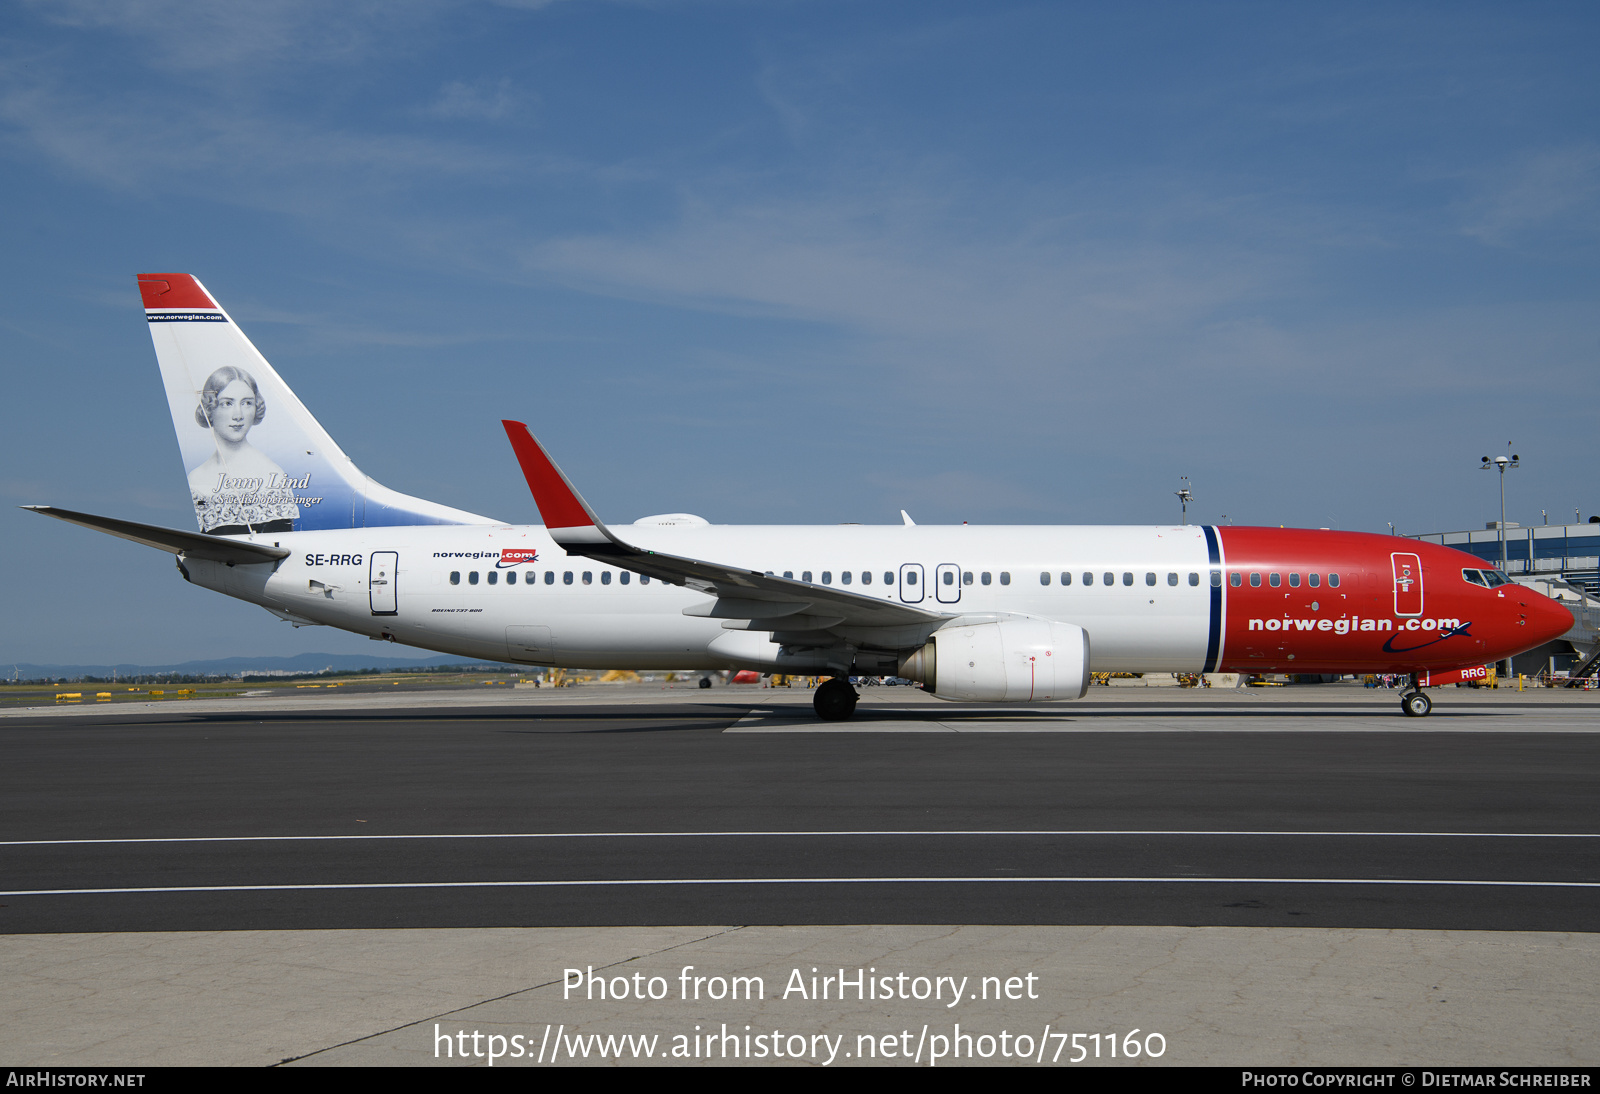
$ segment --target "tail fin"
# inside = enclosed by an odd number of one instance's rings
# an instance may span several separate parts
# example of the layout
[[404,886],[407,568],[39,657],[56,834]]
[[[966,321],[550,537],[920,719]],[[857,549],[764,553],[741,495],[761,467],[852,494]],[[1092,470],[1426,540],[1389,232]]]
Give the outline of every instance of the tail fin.
[[389,490],[363,474],[343,452],[202,285],[187,273],[138,274],[138,281],[201,531],[216,535],[425,524],[495,523],[487,518]]

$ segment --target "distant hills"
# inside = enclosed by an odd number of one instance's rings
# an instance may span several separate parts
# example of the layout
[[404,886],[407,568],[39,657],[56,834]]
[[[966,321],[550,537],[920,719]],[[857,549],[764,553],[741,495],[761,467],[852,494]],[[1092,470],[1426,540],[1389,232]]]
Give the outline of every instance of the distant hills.
[[287,657],[233,657],[152,665],[121,664],[77,665],[16,663],[0,664],[0,676],[25,680],[89,677],[134,676],[163,674],[232,676],[249,671],[270,672],[313,673],[328,670],[343,672],[371,669],[379,670],[412,669],[435,666],[454,668],[492,664],[483,660],[441,655],[418,659],[392,656],[305,653]]

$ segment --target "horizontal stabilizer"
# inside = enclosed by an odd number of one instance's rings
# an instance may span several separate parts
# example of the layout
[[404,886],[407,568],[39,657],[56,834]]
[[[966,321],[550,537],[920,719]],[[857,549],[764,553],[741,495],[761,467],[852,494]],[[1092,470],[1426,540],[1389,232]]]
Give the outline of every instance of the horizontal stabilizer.
[[81,513],[48,506],[21,506],[28,510],[188,558],[238,564],[274,562],[283,559],[291,553],[289,549],[183,531],[101,516]]

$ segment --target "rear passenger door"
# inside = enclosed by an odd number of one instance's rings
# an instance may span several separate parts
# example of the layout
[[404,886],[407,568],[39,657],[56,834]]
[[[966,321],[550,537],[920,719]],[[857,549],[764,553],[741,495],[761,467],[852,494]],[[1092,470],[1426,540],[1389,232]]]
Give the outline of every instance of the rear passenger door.
[[369,595],[372,615],[397,615],[397,552],[373,552],[369,557]]

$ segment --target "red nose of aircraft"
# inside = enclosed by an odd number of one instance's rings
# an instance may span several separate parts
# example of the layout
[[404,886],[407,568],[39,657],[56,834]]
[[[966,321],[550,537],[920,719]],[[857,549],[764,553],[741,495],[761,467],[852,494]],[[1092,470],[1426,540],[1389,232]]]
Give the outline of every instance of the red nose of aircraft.
[[[1575,620],[1570,610],[1559,602],[1524,586],[1517,585],[1516,607],[1525,621],[1527,648],[1533,648],[1561,637],[1574,626]],[[1513,587],[1507,586],[1508,591]]]

